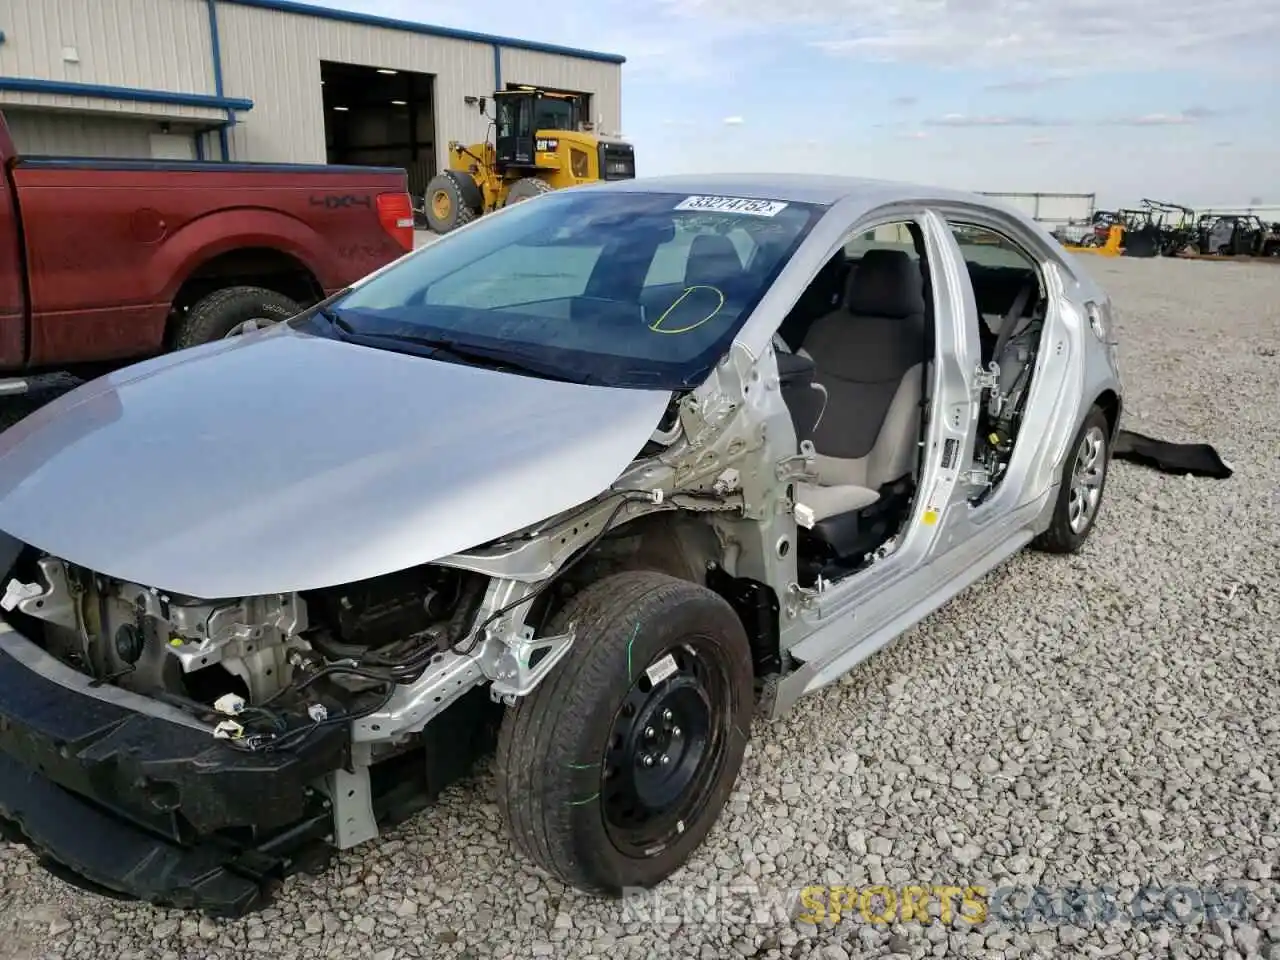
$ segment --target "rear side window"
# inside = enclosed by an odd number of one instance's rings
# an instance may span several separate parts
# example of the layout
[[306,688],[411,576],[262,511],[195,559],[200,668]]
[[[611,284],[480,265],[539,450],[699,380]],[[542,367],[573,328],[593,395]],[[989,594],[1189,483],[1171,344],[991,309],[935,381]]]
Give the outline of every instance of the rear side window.
[[846,257],[852,260],[860,259],[869,249],[886,249],[899,250],[905,253],[914,261],[918,262],[919,258],[906,223],[892,223],[876,227],[848,241],[844,248]]

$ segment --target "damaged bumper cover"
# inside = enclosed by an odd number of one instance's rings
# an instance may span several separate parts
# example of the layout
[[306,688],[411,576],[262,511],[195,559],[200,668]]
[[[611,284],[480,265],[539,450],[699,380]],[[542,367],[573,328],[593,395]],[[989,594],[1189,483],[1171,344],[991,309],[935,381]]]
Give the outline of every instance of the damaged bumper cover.
[[108,685],[95,687],[89,678],[60,663],[5,624],[0,624],[0,833],[30,846],[50,871],[70,882],[102,894],[230,916],[254,909],[267,896],[270,883],[296,868],[308,851],[321,849],[333,823],[327,800],[310,785],[347,762],[348,737],[341,725],[320,730],[297,750],[249,752],[213,739],[212,731],[176,710]]

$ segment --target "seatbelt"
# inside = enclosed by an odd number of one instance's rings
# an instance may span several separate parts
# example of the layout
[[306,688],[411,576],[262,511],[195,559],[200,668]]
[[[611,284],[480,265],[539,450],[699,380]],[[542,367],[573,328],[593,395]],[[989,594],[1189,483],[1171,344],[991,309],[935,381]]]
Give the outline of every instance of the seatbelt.
[[1022,287],[1010,309],[1002,321],[993,350],[991,360],[999,364],[999,358],[1018,325],[1030,297],[1033,291],[1038,292],[1040,285],[1038,281],[1026,284]]

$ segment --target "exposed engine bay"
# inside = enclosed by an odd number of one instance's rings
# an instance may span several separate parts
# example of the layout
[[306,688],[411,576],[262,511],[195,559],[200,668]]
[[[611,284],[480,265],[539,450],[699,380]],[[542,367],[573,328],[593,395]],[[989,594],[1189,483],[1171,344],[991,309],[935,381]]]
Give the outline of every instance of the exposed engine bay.
[[357,583],[310,592],[213,601],[171,596],[146,586],[109,579],[52,557],[26,556],[17,565],[3,604],[8,614],[31,620],[30,635],[58,660],[95,679],[174,705],[217,724],[218,735],[256,747],[286,744],[319,724],[348,722],[382,708],[399,684],[411,683],[469,632],[485,590],[486,577],[456,569],[427,565]]

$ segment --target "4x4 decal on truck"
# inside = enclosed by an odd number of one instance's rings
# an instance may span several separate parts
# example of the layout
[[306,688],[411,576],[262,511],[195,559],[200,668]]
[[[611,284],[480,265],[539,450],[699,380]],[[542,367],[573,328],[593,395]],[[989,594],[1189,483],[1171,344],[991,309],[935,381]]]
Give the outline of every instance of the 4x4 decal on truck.
[[356,206],[372,208],[373,202],[371,195],[352,195],[327,194],[323,195],[311,195],[310,200],[311,206],[323,206],[328,209],[344,209]]

